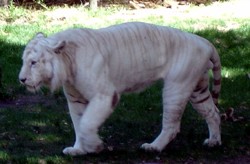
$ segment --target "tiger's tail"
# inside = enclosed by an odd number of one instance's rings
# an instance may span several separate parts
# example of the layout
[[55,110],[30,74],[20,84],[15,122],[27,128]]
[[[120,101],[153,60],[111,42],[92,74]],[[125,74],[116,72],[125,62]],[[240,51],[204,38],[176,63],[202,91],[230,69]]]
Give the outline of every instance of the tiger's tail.
[[218,106],[218,100],[221,88],[221,78],[222,80],[221,73],[221,65],[220,58],[216,49],[214,48],[213,47],[213,52],[211,57],[210,60],[211,61],[213,65],[212,70],[213,75],[213,79],[212,96],[213,100],[216,106]]

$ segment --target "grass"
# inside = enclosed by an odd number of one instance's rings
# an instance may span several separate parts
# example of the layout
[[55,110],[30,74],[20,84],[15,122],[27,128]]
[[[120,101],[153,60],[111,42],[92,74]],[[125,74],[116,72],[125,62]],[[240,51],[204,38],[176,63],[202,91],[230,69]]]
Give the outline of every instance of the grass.
[[123,95],[119,105],[113,114],[100,129],[100,133],[105,143],[105,151],[98,155],[92,154],[81,157],[74,157],[64,156],[61,152],[64,147],[73,144],[74,134],[64,97],[60,92],[53,96],[44,91],[40,95],[54,100],[54,104],[42,104],[10,107],[0,108],[0,163],[80,163],[84,162],[89,163],[139,163],[148,162],[181,163],[193,161],[202,163],[213,162],[224,162],[239,157],[249,156],[250,152],[250,80],[247,76],[250,71],[250,19],[246,17],[236,17],[225,15],[218,17],[197,17],[189,16],[189,12],[199,10],[195,8],[190,9],[182,17],[153,14],[137,17],[136,13],[131,18],[130,14],[120,15],[126,11],[124,8],[102,8],[97,12],[91,12],[81,7],[67,7],[61,8],[50,8],[46,10],[36,10],[14,7],[9,10],[0,8],[0,32],[0,65],[3,71],[1,94],[0,99],[14,99],[19,95],[24,95],[28,94],[23,87],[19,85],[17,78],[21,65],[21,55],[26,43],[35,33],[42,31],[48,35],[70,27],[84,27],[97,28],[128,21],[143,21],[161,25],[167,25],[197,34],[210,40],[216,47],[221,57],[222,65],[223,85],[220,100],[220,109],[222,113],[229,107],[234,107],[235,115],[244,117],[243,121],[235,122],[226,121],[222,122],[222,134],[223,146],[211,149],[202,146],[202,142],[208,136],[206,124],[202,118],[188,105],[182,120],[181,132],[174,141],[170,143],[162,153],[146,153],[138,149],[142,143],[152,141],[160,131],[161,125],[161,89],[162,85],[160,82],[141,93],[135,94]]

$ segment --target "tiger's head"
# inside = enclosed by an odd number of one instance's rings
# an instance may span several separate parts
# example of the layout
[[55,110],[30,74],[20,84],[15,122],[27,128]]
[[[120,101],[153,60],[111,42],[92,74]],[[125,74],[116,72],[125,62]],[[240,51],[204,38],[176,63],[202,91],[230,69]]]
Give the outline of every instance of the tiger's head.
[[19,74],[19,79],[22,84],[24,84],[29,91],[34,92],[40,89],[41,86],[45,85],[49,87],[53,90],[55,89],[55,88],[58,84],[59,79],[55,76],[55,55],[61,54],[61,50],[63,50],[65,45],[65,41],[58,41],[49,39],[45,37],[43,33],[38,33],[27,45],[24,50],[22,58],[23,62],[23,64],[21,70]]

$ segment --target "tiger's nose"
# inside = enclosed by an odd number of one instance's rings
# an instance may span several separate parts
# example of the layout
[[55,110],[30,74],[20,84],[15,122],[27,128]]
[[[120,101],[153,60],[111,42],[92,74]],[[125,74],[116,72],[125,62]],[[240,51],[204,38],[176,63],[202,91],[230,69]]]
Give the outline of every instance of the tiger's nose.
[[25,83],[26,79],[27,78],[21,78],[19,79],[21,83]]

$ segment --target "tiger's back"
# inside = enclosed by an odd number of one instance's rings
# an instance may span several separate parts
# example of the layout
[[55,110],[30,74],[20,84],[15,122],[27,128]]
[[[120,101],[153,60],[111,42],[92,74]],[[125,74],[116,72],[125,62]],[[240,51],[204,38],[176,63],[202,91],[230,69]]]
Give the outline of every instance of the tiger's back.
[[[191,67],[196,64],[194,63],[206,61],[210,56],[211,47],[207,47],[208,41],[198,36],[181,31],[173,28],[162,26],[157,26],[150,24],[138,22],[131,23],[127,23],[117,26],[113,26],[106,28],[86,32],[86,37],[88,38],[91,50],[95,49],[94,53],[102,55],[107,62],[109,69],[111,78],[120,92],[140,89],[140,86],[146,86],[159,79],[163,79],[170,69],[175,69],[176,75],[179,72],[183,74],[190,74],[184,70],[191,71],[192,68],[202,70],[202,64],[197,67]],[[176,63],[183,63],[180,67],[176,67]],[[202,54],[196,53],[198,51],[204,51]]]

